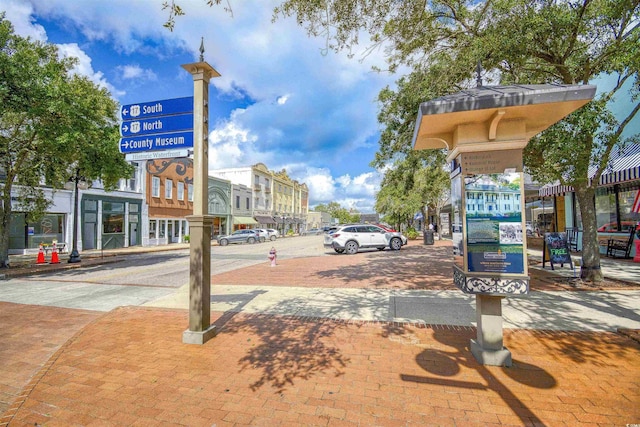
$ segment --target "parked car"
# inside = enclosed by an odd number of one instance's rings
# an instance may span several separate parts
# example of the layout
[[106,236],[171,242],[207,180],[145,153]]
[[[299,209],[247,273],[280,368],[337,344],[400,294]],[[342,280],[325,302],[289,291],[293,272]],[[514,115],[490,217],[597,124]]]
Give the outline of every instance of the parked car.
[[267,240],[273,241],[277,239],[278,234],[277,230],[271,229],[254,229],[259,232],[260,236],[260,240],[261,242],[265,242]]
[[[611,222],[603,225],[596,230],[599,232],[618,232],[618,224],[615,222]],[[621,222],[622,230],[623,232],[627,232],[631,228],[635,226],[636,225],[634,221],[623,221]]]
[[396,232],[396,230],[387,225],[380,223],[375,224],[375,225],[381,228],[390,232]]
[[338,227],[333,233],[326,233],[324,236],[324,248],[332,248],[338,253],[356,254],[360,248],[375,248],[379,250],[383,250],[387,247],[395,251],[400,250],[403,246],[407,244],[407,237],[398,232],[390,232],[375,225],[367,224],[358,224]]
[[242,230],[238,230],[229,235],[222,235],[217,237],[217,241],[219,245],[224,246],[235,243],[248,243],[252,244],[260,241],[260,234],[254,229],[246,229]]
[[305,235],[319,235],[323,233],[323,230],[318,228],[313,228],[306,230],[302,233]]
[[323,229],[325,234],[331,234],[335,232],[339,227],[340,226],[329,226],[331,227],[326,227]]

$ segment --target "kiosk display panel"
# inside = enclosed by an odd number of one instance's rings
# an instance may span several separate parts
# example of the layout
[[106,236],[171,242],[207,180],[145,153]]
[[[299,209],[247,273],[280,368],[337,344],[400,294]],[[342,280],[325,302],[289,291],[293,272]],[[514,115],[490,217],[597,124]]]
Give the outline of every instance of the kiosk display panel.
[[518,172],[511,173],[473,175],[465,177],[467,254],[468,271],[480,273],[501,273],[524,274],[524,253],[520,187],[522,180],[522,174]]

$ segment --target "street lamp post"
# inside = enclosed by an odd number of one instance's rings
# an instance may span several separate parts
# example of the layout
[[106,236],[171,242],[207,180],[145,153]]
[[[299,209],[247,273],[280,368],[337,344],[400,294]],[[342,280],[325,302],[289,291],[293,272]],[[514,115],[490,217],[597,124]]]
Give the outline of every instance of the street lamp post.
[[79,188],[85,190],[87,186],[85,178],[79,174],[80,170],[76,168],[76,172],[74,176],[70,177],[69,181],[65,185],[65,189],[74,189],[74,208],[72,240],[72,250],[68,262],[71,263],[76,263],[81,261],[80,255],[78,251],[77,244],[78,213],[78,209],[79,203],[78,204]]
[[278,215],[276,211],[276,216],[278,216],[282,221],[282,237],[286,236],[285,235],[285,221],[287,218],[288,217],[284,214],[282,214]]

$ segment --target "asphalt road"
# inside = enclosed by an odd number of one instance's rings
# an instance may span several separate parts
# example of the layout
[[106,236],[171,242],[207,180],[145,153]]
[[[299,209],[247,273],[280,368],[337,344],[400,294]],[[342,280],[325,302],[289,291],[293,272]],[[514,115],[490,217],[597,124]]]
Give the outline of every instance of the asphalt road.
[[[0,301],[102,311],[109,311],[119,306],[140,305],[165,297],[188,285],[189,279],[189,249],[171,251],[131,254],[124,260],[119,262],[54,272],[48,275],[16,278],[0,282]],[[251,245],[247,244],[239,244],[222,247],[213,245],[211,256],[211,273],[215,274],[237,269],[256,264],[267,262],[267,255],[272,246],[276,247],[279,259],[312,256],[320,256],[327,253],[322,244],[322,236],[302,236]]]

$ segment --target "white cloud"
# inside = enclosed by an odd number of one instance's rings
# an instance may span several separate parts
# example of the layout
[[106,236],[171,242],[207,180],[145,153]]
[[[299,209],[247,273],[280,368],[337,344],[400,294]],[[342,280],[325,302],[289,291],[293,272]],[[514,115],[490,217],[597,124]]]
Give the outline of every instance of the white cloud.
[[72,70],[72,72],[87,77],[98,86],[106,88],[113,96],[118,97],[124,95],[124,92],[117,89],[111,84],[107,80],[101,71],[94,71],[92,65],[92,59],[75,43],[68,44],[58,44],[59,54],[62,57],[74,57],[79,60]]
[[121,78],[126,80],[133,79],[139,80],[140,79],[155,81],[159,78],[156,73],[149,69],[145,69],[137,65],[125,65],[123,66],[118,66],[117,68],[121,73]]
[[268,163],[265,159],[266,155],[262,153],[257,152],[254,145],[257,138],[249,130],[238,127],[234,122],[226,122],[221,124],[209,133],[209,169],[216,169],[248,166],[259,162]]
[[47,40],[46,30],[40,25],[34,23],[32,18],[33,10],[32,6],[29,3],[22,0],[0,0],[0,12],[4,11],[6,14],[6,18],[11,22],[14,27],[14,32],[23,37],[30,37],[36,40],[46,42]]

